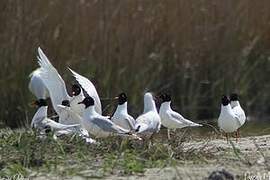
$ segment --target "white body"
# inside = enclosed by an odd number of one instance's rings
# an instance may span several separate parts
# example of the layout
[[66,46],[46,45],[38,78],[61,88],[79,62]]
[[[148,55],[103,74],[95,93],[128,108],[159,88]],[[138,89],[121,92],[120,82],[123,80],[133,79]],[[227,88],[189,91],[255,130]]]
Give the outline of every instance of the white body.
[[91,134],[98,138],[105,138],[109,136],[118,135],[124,135],[129,132],[128,131],[115,124],[106,117],[101,115],[95,111],[95,107],[93,106],[89,106],[91,107],[86,108],[84,112],[82,123],[83,128],[85,128]]
[[166,127],[170,129],[174,129],[188,127],[193,127],[200,126],[202,125],[198,124],[186,119],[180,114],[172,110],[170,104],[172,103],[170,102],[163,102],[161,105],[159,112],[159,113],[161,120],[161,124]]
[[80,115],[73,111],[74,110],[70,107],[65,106],[61,105],[56,106],[58,107],[59,123],[64,124],[68,124],[66,125],[73,124],[80,124],[82,123],[82,119]]
[[128,114],[127,109],[127,102],[123,103],[125,104],[119,105],[118,105],[116,110],[111,119],[112,121],[113,122],[119,126],[129,131],[134,130],[135,128],[135,126],[136,122],[134,118]]
[[30,81],[28,87],[32,94],[36,96],[37,99],[45,99],[49,97],[49,93],[41,78],[40,73],[40,68],[39,68],[35,70],[28,76],[30,77]]
[[94,99],[95,107],[96,112],[100,114],[102,114],[102,110],[101,103],[100,99],[95,87],[91,81],[85,77],[77,73],[71,69],[69,67],[69,69],[72,73],[75,78],[81,86],[87,93],[88,95]]
[[161,124],[161,120],[156,108],[156,106],[151,93],[146,93],[144,96],[144,113],[137,118],[136,121],[136,127],[134,128],[138,129],[138,133],[140,134],[151,135],[154,133],[155,133],[159,132]]
[[240,123],[240,127],[244,124],[246,120],[246,116],[245,113],[240,104],[239,101],[231,101],[231,104],[230,102],[232,109],[233,113],[238,117]]
[[241,124],[239,119],[235,114],[232,109],[230,104],[229,104],[225,106],[221,105],[221,111],[218,120],[218,125],[220,129],[226,133],[231,133],[237,131],[237,129],[241,127]]

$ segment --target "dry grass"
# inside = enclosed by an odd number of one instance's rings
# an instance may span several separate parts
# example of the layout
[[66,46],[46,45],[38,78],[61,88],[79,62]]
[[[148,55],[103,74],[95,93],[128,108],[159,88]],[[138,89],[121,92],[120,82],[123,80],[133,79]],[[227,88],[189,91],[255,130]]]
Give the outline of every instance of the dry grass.
[[[140,1],[142,0],[126,1],[107,0],[79,1],[65,0],[33,1],[6,0],[0,2],[0,64],[2,68],[0,73],[1,99],[0,121],[5,125],[13,127],[24,124],[28,124],[33,112],[28,106],[28,102],[33,98],[27,88],[28,80],[27,76],[37,65],[36,61],[37,47],[41,46],[54,64],[70,85],[71,78],[65,68],[69,66],[94,81],[101,97],[113,97],[121,91],[127,92],[130,98],[130,110],[135,115],[141,112],[142,97],[143,91],[150,90],[158,92],[168,90],[173,96],[174,106],[185,115],[194,119],[212,118],[217,116],[219,108],[219,98],[221,94],[236,91],[240,93],[244,107],[248,110],[248,114],[262,115],[270,112],[269,107],[269,74],[270,70],[269,55],[270,42],[269,29],[270,12],[268,9],[270,2],[265,0],[257,2],[251,0],[229,1],[198,1],[170,0],[166,1],[156,0]],[[109,108],[106,112],[110,112],[113,108]]]

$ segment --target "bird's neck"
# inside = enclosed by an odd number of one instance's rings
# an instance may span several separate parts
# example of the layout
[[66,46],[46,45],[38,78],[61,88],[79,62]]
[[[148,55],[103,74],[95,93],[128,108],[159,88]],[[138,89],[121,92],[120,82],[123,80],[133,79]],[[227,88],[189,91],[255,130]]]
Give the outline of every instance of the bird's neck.
[[171,105],[170,107],[171,102],[172,101],[168,102],[163,102],[161,105],[160,109],[168,110],[171,109]]
[[240,106],[240,105],[239,101],[231,101],[230,103],[231,107]]
[[157,112],[156,106],[154,100],[149,100],[149,99],[145,101],[144,102],[144,112],[142,113],[150,112],[148,111],[153,111]]
[[97,114],[96,110],[95,112],[95,107],[94,106],[90,106],[86,108],[84,114],[84,116],[92,116]]
[[116,112],[119,113],[125,113],[126,115],[127,111],[127,102],[125,102],[125,103],[117,106]]
[[229,104],[225,106],[223,105],[221,105],[222,112],[232,112],[232,109],[230,104]]

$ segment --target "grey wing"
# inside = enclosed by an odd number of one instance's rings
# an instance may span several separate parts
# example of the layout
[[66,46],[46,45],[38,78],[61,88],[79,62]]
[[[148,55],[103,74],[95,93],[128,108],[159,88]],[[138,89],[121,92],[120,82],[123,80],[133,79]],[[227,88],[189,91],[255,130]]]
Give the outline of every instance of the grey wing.
[[128,132],[124,130],[117,126],[112,122],[111,121],[100,118],[95,118],[92,120],[92,124],[93,123],[97,126],[104,131],[109,132],[121,134],[126,133]]
[[173,111],[169,113],[169,116],[171,116],[172,120],[176,121],[178,123],[184,124],[185,122],[185,118],[181,115],[180,114]]

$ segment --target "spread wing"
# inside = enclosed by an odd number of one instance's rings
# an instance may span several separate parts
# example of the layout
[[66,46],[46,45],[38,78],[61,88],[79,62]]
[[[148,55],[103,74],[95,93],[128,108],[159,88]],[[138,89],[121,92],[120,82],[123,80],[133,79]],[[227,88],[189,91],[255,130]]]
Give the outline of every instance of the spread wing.
[[61,76],[60,76],[58,72],[55,68],[50,62],[46,56],[43,52],[39,46],[38,50],[38,54],[39,54],[38,58],[38,62],[41,68],[39,69],[41,70],[40,75],[42,80],[44,84],[48,90],[51,98],[52,104],[58,115],[59,112],[57,106],[57,105],[61,104],[63,100],[68,100],[71,98],[70,97],[67,92],[65,83]]
[[69,67],[69,69],[72,73],[75,78],[82,87],[87,93],[90,96],[94,99],[95,103],[95,109],[97,113],[102,114],[102,109],[100,99],[95,87],[91,81],[85,77],[77,73],[71,69]]
[[98,127],[104,131],[113,133],[122,134],[128,133],[128,131],[118,126],[109,120],[105,119],[106,118],[97,117],[92,120],[92,124],[93,123],[98,126]]

